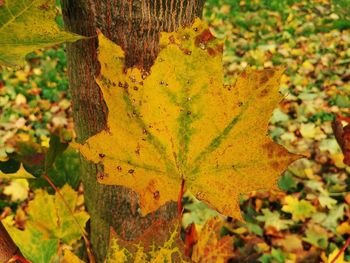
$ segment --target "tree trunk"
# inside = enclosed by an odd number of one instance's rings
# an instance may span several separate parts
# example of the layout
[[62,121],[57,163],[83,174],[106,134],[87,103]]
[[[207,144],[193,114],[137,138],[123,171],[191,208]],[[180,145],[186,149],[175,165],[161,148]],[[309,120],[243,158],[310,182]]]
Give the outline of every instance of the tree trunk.
[[[6,230],[1,221],[0,222],[0,262],[7,262],[12,259],[16,256],[22,257],[22,255],[18,248]],[[17,260],[13,262],[19,262]]]
[[[92,38],[67,45],[68,65],[68,72],[76,133],[81,143],[91,136],[106,128],[108,111],[99,88],[95,82],[95,78],[99,73],[99,63],[97,59],[98,42],[95,36],[97,28],[107,37],[122,47],[125,51],[127,67],[136,66],[146,71],[150,69],[159,51],[159,32],[164,31],[173,31],[182,25],[190,25],[196,17],[201,17],[204,0],[61,0],[65,25],[68,30]],[[103,262],[108,244],[110,227],[114,228],[118,234],[130,239],[138,237],[155,219],[161,219],[169,220],[177,215],[176,203],[169,202],[152,215],[141,217],[138,211],[137,195],[128,188],[117,186],[106,186],[96,183],[96,166],[82,159],[83,172],[82,177],[85,190],[85,203],[90,214],[90,238],[97,262]]]

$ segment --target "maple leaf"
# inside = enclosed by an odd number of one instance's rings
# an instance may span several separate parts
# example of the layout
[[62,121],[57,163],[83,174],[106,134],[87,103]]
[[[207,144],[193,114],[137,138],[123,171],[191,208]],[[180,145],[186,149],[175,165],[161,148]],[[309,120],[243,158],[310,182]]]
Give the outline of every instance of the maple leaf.
[[39,0],[6,0],[0,7],[0,64],[8,66],[20,65],[24,63],[24,56],[28,53],[40,48],[47,47],[67,41],[72,42],[82,38],[81,36],[61,30],[55,21],[56,11],[55,1]]
[[179,235],[180,225],[174,220],[169,222],[161,221],[155,221],[138,239],[130,241],[124,240],[121,238],[111,229],[111,234],[110,245],[106,263],[117,263],[132,262],[137,263],[150,262],[154,263],[173,262],[187,262],[183,253],[183,243]]
[[186,187],[199,199],[204,201],[225,215],[240,217],[238,201],[239,194],[259,189],[275,188],[278,175],[284,171],[288,164],[301,157],[290,153],[266,135],[268,124],[271,114],[282,98],[278,91],[282,69],[269,69],[261,71],[247,69],[238,78],[235,85],[223,85],[222,50],[222,43],[212,36],[206,24],[197,19],[191,28],[184,28],[172,33],[162,33],[160,41],[161,50],[149,75],[136,68],[124,69],[124,53],[120,47],[99,34],[99,60],[101,64],[101,74],[96,80],[102,91],[109,110],[108,129],[88,139],[84,145],[75,145],[87,159],[104,165],[104,172],[98,175],[99,183],[111,185],[123,185],[137,191],[142,213],[146,214],[155,210],[168,201],[177,200],[182,180],[185,180]]
[[64,251],[64,256],[62,261],[60,262],[63,263],[83,263],[85,262],[80,259],[73,253],[70,250],[66,249]]
[[325,249],[326,248],[328,244],[328,240],[330,236],[330,233],[325,229],[319,225],[310,223],[310,225],[309,223],[305,232],[305,236],[302,240],[315,246],[320,248]]
[[7,195],[11,196],[11,200],[14,202],[18,201],[22,201],[28,198],[29,184],[27,180],[25,179],[15,179],[11,181],[9,185],[4,187],[4,194]]
[[[14,226],[13,217],[6,217],[4,225],[12,238],[23,253],[25,257],[34,262],[39,262],[46,263],[51,262],[57,253],[59,241],[71,246],[76,241],[81,238],[81,231],[75,220],[63,203],[63,201],[59,195],[50,195],[43,190],[36,190],[34,200],[29,201],[27,212],[28,212],[28,217],[24,231],[20,230]],[[61,189],[61,193],[65,198],[70,207],[74,211],[74,215],[80,226],[84,227],[89,217],[85,211],[76,211],[77,199],[77,193],[67,185]]]
[[[5,179],[34,179],[35,177],[28,172],[27,172],[21,163],[18,170],[14,172],[6,173],[1,171],[1,167],[0,168],[0,178]],[[7,162],[3,162],[5,163],[4,166],[10,162],[8,160]],[[0,161],[0,167],[1,165],[2,167],[2,163]]]
[[298,198],[291,196],[286,196],[284,200],[286,204],[282,207],[282,211],[293,214],[292,215],[292,219],[296,221],[299,220],[303,221],[307,218],[310,218],[316,211],[315,207],[308,201],[304,200],[298,200]]
[[29,260],[36,263],[49,263],[53,262],[54,258],[56,257],[59,245],[59,239],[55,238],[47,238],[44,233],[37,229],[36,225],[30,222],[27,223],[24,231],[17,229],[13,224],[13,219],[10,215],[2,221],[6,229],[16,244],[20,249],[24,256]]
[[291,220],[280,219],[280,215],[277,210],[272,212],[268,209],[262,209],[263,215],[257,216],[256,219],[261,222],[264,222],[265,226],[265,228],[269,227],[273,227],[278,231],[280,231],[286,229],[291,225],[293,225],[293,221]]
[[233,257],[233,240],[231,236],[225,236],[220,239],[220,231],[222,227],[222,222],[219,217],[215,217],[208,220],[199,233],[198,238],[198,242],[194,245],[191,259],[195,262],[213,262],[222,263],[226,262],[229,258]]
[[[337,119],[333,121],[332,126],[334,133],[338,143],[340,146],[344,155],[344,159],[343,160],[344,164],[349,165],[350,165],[350,124],[347,124],[344,128],[341,122],[342,121]],[[348,119],[345,120],[349,121]]]
[[338,255],[339,251],[339,249],[337,248],[335,249],[334,249],[330,255],[329,255],[327,259],[327,263],[349,263],[349,261],[345,261],[344,258],[344,253],[343,253],[338,257],[336,261],[334,261],[335,257]]

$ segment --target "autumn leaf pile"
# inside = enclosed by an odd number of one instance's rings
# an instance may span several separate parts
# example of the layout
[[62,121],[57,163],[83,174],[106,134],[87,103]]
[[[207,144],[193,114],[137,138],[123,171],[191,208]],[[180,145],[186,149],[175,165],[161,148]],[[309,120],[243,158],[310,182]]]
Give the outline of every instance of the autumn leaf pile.
[[[188,193],[184,199],[184,213],[181,231],[179,226],[164,234],[164,238],[153,246],[140,239],[138,243],[128,244],[116,235],[111,241],[110,262],[118,255],[136,259],[158,259],[162,262],[170,256],[188,254],[197,262],[219,262],[230,258],[238,262],[329,262],[339,250],[350,233],[350,221],[349,168],[342,163],[343,156],[334,136],[331,123],[337,115],[349,118],[350,98],[349,69],[350,57],[349,6],[346,1],[239,1],[209,0],[205,14],[214,35],[227,38],[224,51],[225,76],[227,80],[237,79],[241,71],[250,64],[250,70],[268,68],[272,66],[288,66],[281,79],[280,90],[285,98],[281,105],[273,112],[270,122],[269,133],[272,138],[292,152],[308,155],[310,159],[302,159],[293,164],[279,180],[279,185],[283,192],[268,192],[254,191],[239,200],[245,222],[220,216],[221,220],[208,218],[219,215]],[[69,96],[66,91],[65,58],[62,48],[34,52],[27,57],[29,63],[19,70],[2,69],[0,75],[1,134],[0,145],[0,158],[6,157],[16,150],[15,139],[33,140],[47,147],[49,133],[60,128],[62,137],[72,138],[72,125]],[[53,252],[66,247],[77,251],[80,245],[76,242],[80,234],[70,216],[57,214],[57,207],[62,205],[59,198],[36,188],[42,184],[35,185],[32,180],[23,179],[9,180],[3,179],[1,186],[1,205],[6,222],[8,230],[16,237],[17,229],[22,229],[32,243],[40,243],[45,249],[38,252],[45,263],[56,257]],[[81,216],[81,224],[85,224],[88,216],[83,212],[81,198],[67,184],[62,190],[71,202],[73,211]],[[44,212],[37,207],[44,208],[56,220],[46,227],[38,229],[41,219],[34,214]],[[75,170],[74,162],[70,165],[74,155],[62,157],[58,170],[64,170],[67,175]],[[163,194],[158,192],[153,185],[148,184],[151,194],[145,199],[163,202]],[[65,248],[61,262],[82,262]],[[178,251],[178,245],[178,232],[182,232],[187,251]],[[103,163],[103,158],[108,161],[108,155],[96,151],[95,161]],[[107,73],[104,79],[100,79],[100,86],[114,85]],[[128,166],[125,170],[128,176],[136,176],[139,170]],[[26,249],[24,255],[36,250],[30,244],[19,244]],[[99,180],[110,180],[107,170]],[[66,222],[73,233],[62,230]],[[156,79],[161,88],[167,82]],[[63,186],[69,176],[65,176],[59,185]],[[350,261],[348,250],[345,255],[345,261]],[[136,81],[145,81],[141,74]],[[231,195],[232,204],[238,196]],[[180,187],[179,177],[175,187]],[[61,213],[68,212],[62,206]],[[197,197],[204,199],[197,191]],[[169,199],[176,199],[175,193]]]

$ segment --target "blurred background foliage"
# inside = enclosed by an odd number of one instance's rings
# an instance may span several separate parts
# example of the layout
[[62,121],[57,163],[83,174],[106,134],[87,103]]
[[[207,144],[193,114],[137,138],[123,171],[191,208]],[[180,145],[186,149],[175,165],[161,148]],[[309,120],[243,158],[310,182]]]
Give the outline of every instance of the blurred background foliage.
[[[275,111],[271,119],[269,131],[273,139],[295,153],[302,153],[310,157],[294,162],[278,182],[282,192],[254,192],[241,197],[241,207],[246,223],[223,217],[221,236],[230,235],[234,240],[232,262],[329,262],[329,255],[341,247],[350,233],[350,181],[349,177],[350,169],[342,163],[342,154],[333,134],[331,123],[337,115],[350,118],[350,0],[207,0],[204,16],[216,37],[225,39],[224,62],[226,82],[232,82],[240,71],[246,67],[261,68],[281,66],[287,68],[282,79],[280,91],[286,98]],[[68,141],[74,138],[71,104],[66,73],[66,58],[64,45],[28,54],[26,67],[17,70],[3,68],[0,73],[0,160],[15,152],[17,140],[32,142],[47,148],[50,134],[59,130],[62,138]],[[20,179],[12,180],[1,179],[0,184],[0,209],[4,216],[26,210],[28,200],[33,199],[33,191],[40,186],[52,191],[44,180],[34,181]],[[59,188],[67,182],[75,189],[79,189],[79,157],[75,151],[69,150],[57,159],[49,176]],[[183,200],[185,208],[183,227],[188,229],[193,222],[199,230],[208,217],[218,215],[188,193]],[[346,249],[345,260],[350,261],[350,250]],[[62,19],[58,15],[57,22],[62,25]]]

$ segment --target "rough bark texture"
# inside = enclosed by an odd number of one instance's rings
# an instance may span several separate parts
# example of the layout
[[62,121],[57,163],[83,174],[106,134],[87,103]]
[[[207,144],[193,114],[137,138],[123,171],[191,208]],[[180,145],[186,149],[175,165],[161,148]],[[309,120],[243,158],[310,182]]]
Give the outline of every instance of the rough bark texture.
[[[13,241],[6,230],[0,220],[0,262],[7,262],[15,256],[22,256],[22,255],[18,248]],[[14,262],[18,262],[20,261],[16,261]]]
[[[100,91],[94,79],[99,73],[99,65],[97,59],[97,52],[98,44],[95,36],[97,27],[105,35],[123,48],[126,54],[126,61],[127,67],[136,66],[148,71],[153,63],[159,51],[159,31],[175,31],[179,26],[191,24],[195,17],[201,16],[205,0],[62,0],[63,14],[66,28],[71,31],[92,38],[67,45],[69,79],[73,102],[73,109],[77,135],[80,143],[105,128],[108,112]],[[167,204],[152,215],[141,217],[138,211],[137,198],[136,194],[130,190],[123,187],[99,185],[96,181],[96,167],[92,164],[82,160],[83,166],[82,178],[85,189],[85,202],[91,217],[90,228],[90,239],[98,262],[103,262],[108,244],[110,227],[114,228],[118,234],[130,239],[138,237],[151,224],[152,220],[160,218],[169,220],[177,215],[176,203],[172,202]]]

